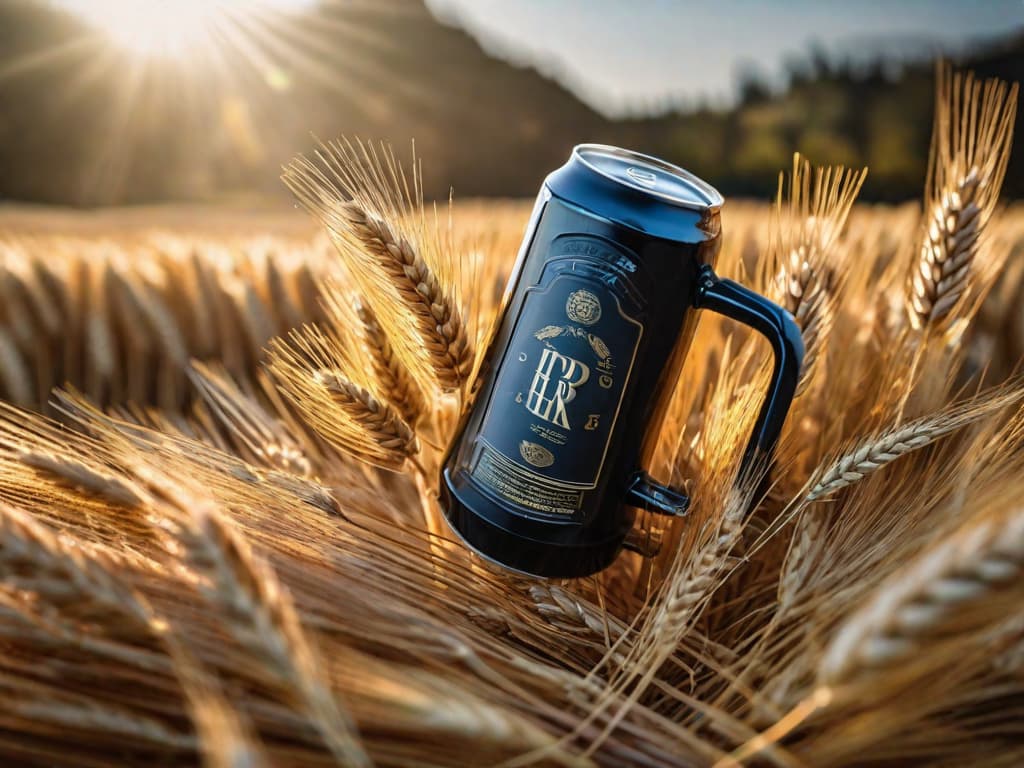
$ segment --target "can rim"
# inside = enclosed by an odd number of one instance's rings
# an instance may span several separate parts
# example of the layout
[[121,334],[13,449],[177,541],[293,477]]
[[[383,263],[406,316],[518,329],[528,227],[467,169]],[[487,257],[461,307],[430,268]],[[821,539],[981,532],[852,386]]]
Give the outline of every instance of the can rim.
[[[720,209],[724,202],[722,194],[710,184],[689,171],[656,157],[610,145],[595,143],[580,143],[573,148],[572,156],[577,159],[590,170],[616,183],[651,196],[659,198],[677,206],[699,211],[714,211]],[[639,161],[664,171],[686,182],[704,199],[700,201],[687,199],[648,187],[611,174],[589,161],[586,156],[586,151],[595,151],[623,159]]]

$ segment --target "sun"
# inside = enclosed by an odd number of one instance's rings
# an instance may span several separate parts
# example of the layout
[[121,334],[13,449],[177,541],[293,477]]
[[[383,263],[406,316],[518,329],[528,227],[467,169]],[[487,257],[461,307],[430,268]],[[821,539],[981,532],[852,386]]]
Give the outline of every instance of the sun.
[[117,47],[140,56],[167,57],[182,56],[199,47],[216,42],[221,31],[239,21],[268,12],[297,12],[314,5],[317,0],[54,0],[55,4],[66,9],[106,35]]

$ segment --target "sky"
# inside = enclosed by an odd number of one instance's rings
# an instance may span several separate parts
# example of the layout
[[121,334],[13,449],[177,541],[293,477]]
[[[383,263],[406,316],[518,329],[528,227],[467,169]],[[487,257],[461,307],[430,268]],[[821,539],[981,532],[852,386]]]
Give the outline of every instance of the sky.
[[468,29],[489,52],[522,64],[528,64],[557,79],[597,109],[610,115],[658,111],[668,102],[683,103],[701,100],[724,106],[735,98],[738,74],[751,67],[778,85],[787,59],[805,57],[812,44],[855,58],[868,58],[878,54],[895,59],[910,56],[921,59],[938,51],[954,53],[976,42],[1001,36],[1024,27],[1024,0],[731,0],[699,1],[672,0],[426,0],[435,14]]

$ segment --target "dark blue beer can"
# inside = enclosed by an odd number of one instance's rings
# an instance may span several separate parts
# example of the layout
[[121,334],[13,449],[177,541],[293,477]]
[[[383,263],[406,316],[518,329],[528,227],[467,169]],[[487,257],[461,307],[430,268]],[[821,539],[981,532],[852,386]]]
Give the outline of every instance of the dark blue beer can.
[[643,471],[656,446],[658,432],[694,333],[698,309],[710,309],[750,325],[769,338],[776,357],[773,375],[745,457],[746,466],[769,457],[796,389],[803,351],[798,327],[785,310],[732,281],[717,278],[712,270],[720,245],[722,196],[705,181],[662,160],[614,147],[588,144],[575,147],[567,163],[549,175],[541,188],[484,362],[442,473],[442,500],[448,522],[468,546],[487,559],[526,574],[559,578],[585,576],[607,567],[619,553],[639,509],[683,516],[690,501],[681,491],[658,484]]

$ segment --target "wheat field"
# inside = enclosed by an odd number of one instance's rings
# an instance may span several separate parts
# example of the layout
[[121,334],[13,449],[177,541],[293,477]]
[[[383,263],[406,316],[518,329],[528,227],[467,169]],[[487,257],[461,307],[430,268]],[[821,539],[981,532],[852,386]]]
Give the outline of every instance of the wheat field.
[[737,479],[737,469],[768,370],[764,343],[723,318],[704,316],[661,429],[651,474],[687,489],[695,501],[687,518],[638,517],[648,555],[626,552],[604,573],[576,581],[531,580],[488,565],[452,539],[437,503],[438,469],[460,413],[468,405],[529,211],[529,202],[422,203],[417,165],[403,167],[388,148],[340,140],[287,167],[283,179],[312,217],[184,214],[157,223],[142,213],[72,215],[9,211],[0,216],[0,722],[0,765],[421,766],[560,765],[659,766],[1024,765],[1024,385],[1024,209],[999,199],[1016,111],[1017,88],[941,68],[930,165],[923,201],[890,208],[855,203],[866,170],[815,166],[800,156],[781,174],[777,205],[728,201],[717,271],[765,293],[794,313],[807,350],[800,387],[775,459],[763,478]]

